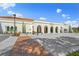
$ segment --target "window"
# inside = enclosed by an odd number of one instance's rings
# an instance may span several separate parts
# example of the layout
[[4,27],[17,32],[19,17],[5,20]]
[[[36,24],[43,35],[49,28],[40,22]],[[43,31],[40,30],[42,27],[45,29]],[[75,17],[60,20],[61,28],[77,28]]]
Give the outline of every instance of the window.
[[17,31],[17,27],[14,28],[13,26],[9,27],[8,25],[6,31],[10,33],[13,33],[15,29],[16,32]]
[[11,31],[13,31],[13,26],[11,26]]
[[7,31],[11,30],[10,29],[9,25],[8,27],[7,25]]

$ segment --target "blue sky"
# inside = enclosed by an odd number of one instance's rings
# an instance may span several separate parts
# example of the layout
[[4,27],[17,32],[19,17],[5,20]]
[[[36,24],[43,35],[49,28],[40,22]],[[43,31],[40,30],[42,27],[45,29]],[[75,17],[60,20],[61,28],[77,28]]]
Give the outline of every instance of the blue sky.
[[46,21],[50,21],[54,22],[52,21],[57,22],[61,22],[70,21],[77,22],[79,18],[79,4],[69,3],[70,4],[66,3],[18,3],[14,4],[15,3],[11,4],[0,4],[0,15],[2,16],[6,15],[4,16],[9,16],[10,15],[11,17],[12,13],[16,13],[17,15],[18,17],[18,15],[26,18],[32,18],[37,20],[41,19],[45,19]]

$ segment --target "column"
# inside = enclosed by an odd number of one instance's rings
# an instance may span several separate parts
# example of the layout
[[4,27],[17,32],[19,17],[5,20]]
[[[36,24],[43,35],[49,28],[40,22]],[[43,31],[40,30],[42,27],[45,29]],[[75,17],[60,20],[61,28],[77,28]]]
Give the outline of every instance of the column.
[[53,33],[57,33],[55,31],[55,28],[57,27],[53,26]]
[[52,33],[50,31],[50,27],[52,26],[48,26],[48,33]]

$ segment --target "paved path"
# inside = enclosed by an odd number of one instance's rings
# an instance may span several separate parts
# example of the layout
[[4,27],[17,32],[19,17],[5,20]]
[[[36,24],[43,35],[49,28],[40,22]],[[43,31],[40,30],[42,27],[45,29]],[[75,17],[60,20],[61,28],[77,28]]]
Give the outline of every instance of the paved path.
[[33,35],[32,38],[45,38],[52,39],[56,39],[58,37],[62,37],[62,36],[66,37],[70,37],[79,38],[79,34],[73,33],[51,33],[53,34],[47,33],[49,34],[45,34]]
[[[33,35],[32,38],[32,40],[28,40],[27,42],[27,37],[19,37],[16,42],[16,38],[15,40],[16,37],[10,37],[9,39],[5,40],[1,43],[0,42],[0,47],[1,47],[0,49],[1,53],[3,49],[5,51],[8,50],[12,49],[10,48],[11,49],[7,48],[11,46],[11,48],[13,44],[14,45],[13,48],[14,55],[16,55],[16,53],[18,53],[17,56],[18,54],[21,55],[28,55],[30,54],[25,54],[24,50],[31,51],[31,48],[30,50],[26,50],[28,49],[24,47],[27,47],[27,45],[31,44],[32,47],[33,44],[31,43],[37,42],[41,44],[41,46],[42,46],[46,49],[47,49],[48,52],[52,54],[50,55],[56,55],[54,56],[60,55],[64,55],[68,53],[69,52],[70,52],[74,51],[79,50],[79,34],[65,33],[60,33],[62,34],[58,33],[60,34],[46,34],[40,35],[42,34],[37,35]],[[13,43],[17,42],[16,43],[16,44]],[[36,49],[38,49],[37,47]],[[6,47],[3,47],[4,46]]]
[[48,55],[48,51],[42,46],[40,45],[42,44],[38,44],[40,43],[36,41],[31,38],[32,37],[26,36],[20,36],[17,40],[13,47],[11,51],[9,51],[9,55],[12,56],[34,56],[32,55],[36,56],[41,55],[39,56],[44,55]]
[[4,34],[0,34],[0,42],[10,37],[9,36],[9,35]]
[[12,49],[12,48],[15,43],[17,39],[17,37],[8,37],[10,38],[3,40],[5,41],[0,42],[0,54],[4,53],[11,49]]
[[49,52],[53,54],[51,55],[56,55],[54,56],[59,55],[65,55],[69,52],[70,52],[74,51],[79,50],[79,34],[65,33],[61,33],[63,34],[46,34],[40,35],[42,34],[36,35],[35,34],[32,38],[36,40],[37,41],[38,41],[47,49],[48,49]]

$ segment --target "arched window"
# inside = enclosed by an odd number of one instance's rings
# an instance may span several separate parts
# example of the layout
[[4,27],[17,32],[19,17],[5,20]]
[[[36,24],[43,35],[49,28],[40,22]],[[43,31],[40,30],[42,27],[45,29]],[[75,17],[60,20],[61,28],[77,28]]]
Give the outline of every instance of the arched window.
[[44,33],[48,33],[48,27],[46,25],[44,28]]
[[53,27],[50,27],[50,33],[53,33]]
[[58,33],[58,27],[56,27],[55,30],[56,33]]
[[11,34],[14,30],[13,26],[11,26],[10,30]]
[[41,26],[39,24],[37,27],[37,33],[41,33]]
[[13,31],[13,26],[11,26],[11,31]]
[[11,30],[10,29],[9,25],[8,27],[7,25],[7,31]]

